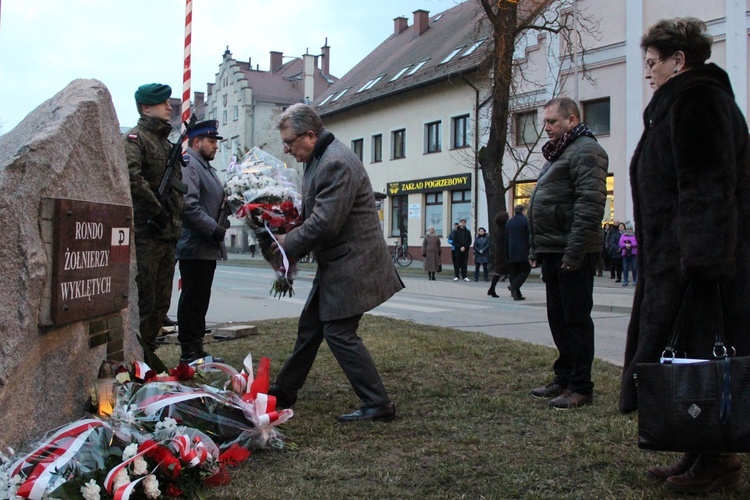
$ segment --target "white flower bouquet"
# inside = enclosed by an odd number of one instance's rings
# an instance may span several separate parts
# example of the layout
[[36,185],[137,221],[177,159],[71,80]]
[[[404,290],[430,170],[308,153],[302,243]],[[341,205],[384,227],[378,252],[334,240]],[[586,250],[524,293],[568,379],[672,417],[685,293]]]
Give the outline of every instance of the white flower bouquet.
[[284,234],[301,223],[300,217],[301,201],[299,177],[294,169],[287,168],[284,163],[259,148],[253,147],[239,163],[231,163],[227,170],[228,177],[225,183],[225,191],[228,203],[237,218],[243,218],[250,229],[255,232],[262,255],[274,268],[277,276],[270,292],[277,296],[293,295],[293,280],[297,273],[296,265],[290,263],[282,251],[282,262],[278,265],[272,254],[271,245],[275,240],[274,234]]

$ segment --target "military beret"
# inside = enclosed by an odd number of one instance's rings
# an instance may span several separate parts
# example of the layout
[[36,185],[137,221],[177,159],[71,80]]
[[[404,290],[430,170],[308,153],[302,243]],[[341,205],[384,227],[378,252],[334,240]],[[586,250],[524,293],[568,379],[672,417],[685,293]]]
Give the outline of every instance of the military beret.
[[135,94],[135,99],[137,103],[148,105],[154,105],[162,103],[171,97],[172,90],[170,86],[164,84],[154,83],[149,84],[145,84],[139,87]]
[[212,138],[219,140],[224,138],[218,135],[218,127],[219,123],[218,120],[206,120],[208,121],[198,122],[192,127],[188,130],[188,138],[192,139],[196,137],[201,136]]

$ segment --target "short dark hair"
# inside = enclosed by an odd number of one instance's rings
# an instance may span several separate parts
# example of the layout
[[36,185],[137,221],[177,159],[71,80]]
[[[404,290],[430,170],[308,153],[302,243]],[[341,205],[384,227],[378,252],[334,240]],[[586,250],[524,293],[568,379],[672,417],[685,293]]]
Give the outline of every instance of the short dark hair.
[[575,116],[578,121],[580,121],[581,117],[579,109],[576,103],[573,99],[566,97],[558,97],[550,100],[544,105],[544,109],[551,108],[549,107],[557,106],[558,114],[567,118],[567,117],[571,115]]
[[310,106],[301,103],[297,103],[292,105],[282,112],[277,119],[275,128],[280,129],[290,127],[293,133],[299,135],[311,131],[320,136],[324,127],[321,119],[314,109]]
[[706,33],[707,28],[704,22],[694,17],[679,17],[677,18],[660,20],[650,27],[642,37],[640,45],[644,52],[650,47],[658,53],[660,58],[666,58],[680,51],[684,52],[687,66],[692,67],[703,64],[711,55],[712,38]]
[[516,215],[522,214],[523,213],[525,209],[525,205],[521,204],[514,206],[514,211]]

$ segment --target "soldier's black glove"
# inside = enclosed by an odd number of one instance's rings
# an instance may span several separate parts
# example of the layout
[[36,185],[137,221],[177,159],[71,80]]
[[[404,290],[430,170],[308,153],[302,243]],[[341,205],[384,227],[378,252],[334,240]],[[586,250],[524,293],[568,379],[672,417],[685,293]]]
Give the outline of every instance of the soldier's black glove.
[[161,232],[165,230],[169,222],[169,213],[162,207],[158,214],[150,218],[147,222],[148,225],[159,232]]
[[216,241],[218,242],[223,241],[226,231],[225,227],[217,226],[213,232],[211,237]]

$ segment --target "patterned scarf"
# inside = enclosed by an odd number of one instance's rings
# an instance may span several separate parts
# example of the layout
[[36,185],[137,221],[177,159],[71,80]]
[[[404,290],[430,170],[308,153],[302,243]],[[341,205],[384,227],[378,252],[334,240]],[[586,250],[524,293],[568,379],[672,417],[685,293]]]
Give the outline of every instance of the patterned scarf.
[[587,136],[596,139],[585,123],[579,123],[579,124],[565,133],[561,139],[557,142],[548,141],[542,148],[543,155],[547,161],[551,162],[556,160],[562,153],[568,145],[581,136]]

